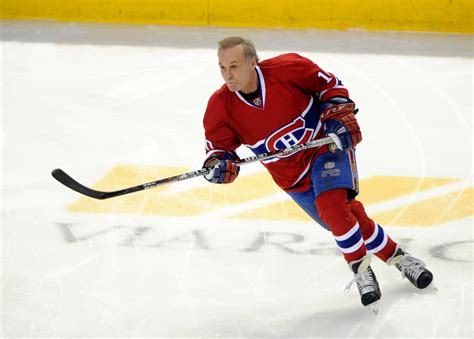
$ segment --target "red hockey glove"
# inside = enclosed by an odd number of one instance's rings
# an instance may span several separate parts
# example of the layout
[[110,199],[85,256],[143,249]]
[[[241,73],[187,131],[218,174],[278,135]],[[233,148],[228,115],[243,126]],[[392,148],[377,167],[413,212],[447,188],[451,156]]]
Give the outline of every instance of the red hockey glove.
[[356,112],[354,103],[350,99],[342,97],[334,97],[321,104],[321,112],[320,119],[323,125],[323,128],[326,135],[333,133],[339,137],[342,147],[344,150],[355,147],[362,139],[362,135],[357,121],[355,115]]
[[231,183],[236,179],[239,173],[240,167],[233,161],[239,160],[239,158],[235,152],[218,152],[213,154],[204,161],[203,168],[210,168],[210,172],[204,176],[206,180],[212,183],[224,184]]

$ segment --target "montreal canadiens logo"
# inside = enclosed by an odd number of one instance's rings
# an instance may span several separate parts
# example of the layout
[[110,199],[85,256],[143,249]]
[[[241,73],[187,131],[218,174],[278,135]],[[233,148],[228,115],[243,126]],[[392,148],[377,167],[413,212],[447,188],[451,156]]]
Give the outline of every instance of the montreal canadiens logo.
[[253,100],[253,103],[257,106],[261,106],[262,102],[260,98],[257,98]]
[[269,151],[273,151],[290,147],[294,145],[299,144],[305,143],[311,140],[314,130],[306,127],[304,119],[300,116],[293,121],[289,124],[278,130],[268,137],[265,143],[266,147]]

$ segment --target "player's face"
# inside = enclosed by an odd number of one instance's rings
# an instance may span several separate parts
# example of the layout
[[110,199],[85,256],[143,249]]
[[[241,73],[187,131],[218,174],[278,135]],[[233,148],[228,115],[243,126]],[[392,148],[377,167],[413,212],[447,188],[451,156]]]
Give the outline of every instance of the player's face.
[[218,52],[218,57],[221,74],[229,89],[231,92],[240,91],[246,93],[250,93],[258,89],[258,82],[255,70],[256,58],[249,60],[246,58],[244,49],[242,45],[238,45],[231,48],[223,49]]

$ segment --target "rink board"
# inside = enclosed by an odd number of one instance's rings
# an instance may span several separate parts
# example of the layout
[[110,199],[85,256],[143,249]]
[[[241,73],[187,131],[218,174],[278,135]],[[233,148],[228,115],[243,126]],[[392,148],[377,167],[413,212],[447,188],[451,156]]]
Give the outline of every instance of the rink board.
[[350,0],[329,1],[325,0],[274,0],[270,2],[266,0],[246,0],[235,2],[224,0],[106,0],[102,1],[90,0],[65,1],[51,0],[3,0],[0,10],[0,18],[19,19],[51,19],[65,21],[106,22],[146,24],[156,24],[218,26],[297,28],[337,29],[339,30],[356,29],[473,33],[472,17],[473,9],[473,2],[468,0],[421,0],[417,1],[403,0],[366,1]]

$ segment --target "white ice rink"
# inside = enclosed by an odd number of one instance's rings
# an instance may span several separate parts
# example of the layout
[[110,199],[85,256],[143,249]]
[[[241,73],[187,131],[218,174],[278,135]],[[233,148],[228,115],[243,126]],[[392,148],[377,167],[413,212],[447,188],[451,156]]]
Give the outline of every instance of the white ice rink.
[[[441,34],[265,30],[114,25],[2,21],[1,26],[1,290],[1,337],[123,337],[356,338],[473,338],[473,209],[472,190],[473,36]],[[131,183],[117,166],[132,168],[134,184],[166,175],[199,168],[204,160],[202,117],[209,96],[221,85],[215,50],[217,40],[230,35],[244,35],[254,41],[263,59],[285,52],[299,52],[341,78],[360,108],[359,119],[365,139],[358,149],[359,173],[368,190],[377,177],[381,183],[365,197],[367,209],[405,249],[424,260],[435,275],[434,288],[418,291],[393,268],[373,259],[373,265],[383,293],[378,316],[361,306],[356,288],[343,292],[352,275],[336,249],[332,236],[314,223],[291,212],[286,195],[270,185],[261,164],[245,166],[235,184],[220,190],[198,178],[114,200],[106,205],[86,199],[56,182],[49,173],[59,166],[86,185],[93,186],[103,177],[114,190]],[[415,180],[413,189],[402,189],[403,183]]]

